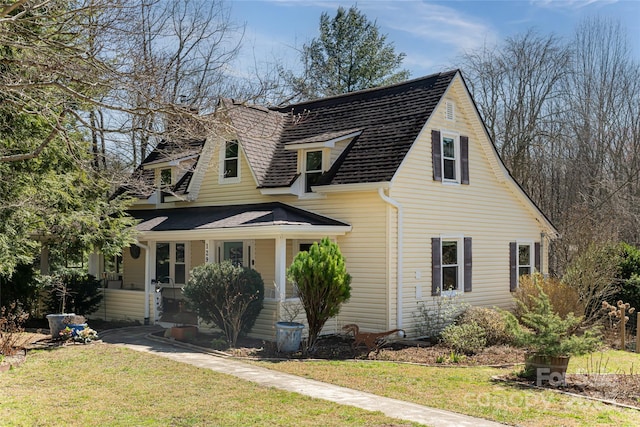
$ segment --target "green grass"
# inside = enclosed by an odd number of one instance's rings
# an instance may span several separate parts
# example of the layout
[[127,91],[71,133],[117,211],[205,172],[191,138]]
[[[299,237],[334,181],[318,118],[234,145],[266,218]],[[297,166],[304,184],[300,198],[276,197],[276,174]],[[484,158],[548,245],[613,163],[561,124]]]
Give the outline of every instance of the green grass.
[[266,425],[281,426],[317,426],[414,425],[410,423],[389,418],[381,414],[310,398],[293,393],[266,388],[225,375],[144,353],[102,344],[76,345],[49,351],[30,352],[26,362],[17,369],[0,374],[0,425],[5,426],[242,426]]
[[[283,362],[279,363],[257,362],[262,366],[322,381],[394,398],[510,424],[537,426],[582,426],[603,425],[640,426],[640,411],[614,407],[602,403],[556,393],[552,391],[523,388],[490,380],[492,376],[510,373],[513,369],[504,369],[473,367],[429,367],[388,362]],[[635,362],[637,367],[640,357],[634,353],[606,352],[602,358],[608,358],[610,367],[629,367]],[[570,363],[570,369],[576,371],[587,358],[577,358]]]
[[640,354],[625,351],[615,350],[607,350],[609,351],[598,352],[583,356],[570,358],[569,373],[579,373],[606,374],[610,373],[625,374],[640,374]]

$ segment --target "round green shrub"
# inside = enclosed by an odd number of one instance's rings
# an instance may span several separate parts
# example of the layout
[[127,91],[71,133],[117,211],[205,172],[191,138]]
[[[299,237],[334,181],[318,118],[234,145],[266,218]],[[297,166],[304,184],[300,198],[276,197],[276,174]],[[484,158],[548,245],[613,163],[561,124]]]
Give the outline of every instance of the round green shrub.
[[231,346],[235,346],[238,336],[248,333],[253,326],[263,306],[264,292],[264,283],[259,273],[252,269],[236,265],[227,260],[220,263],[205,264],[194,268],[190,273],[190,279],[183,289],[183,293],[193,309],[205,322],[213,323],[222,330]]
[[444,344],[454,350],[455,352],[469,355],[476,354],[486,347],[486,337],[483,328],[474,322],[468,323],[448,325],[441,333],[441,339]]

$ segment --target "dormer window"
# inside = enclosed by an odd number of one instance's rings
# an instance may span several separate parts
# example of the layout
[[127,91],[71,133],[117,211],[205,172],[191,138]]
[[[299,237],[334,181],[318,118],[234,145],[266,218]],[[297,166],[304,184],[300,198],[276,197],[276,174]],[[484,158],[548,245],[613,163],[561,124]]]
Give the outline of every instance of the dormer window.
[[231,183],[236,183],[240,182],[239,149],[239,144],[237,140],[233,140],[229,141],[226,141],[223,147],[220,151],[220,184]]
[[159,170],[159,175],[158,188],[160,197],[159,199],[160,203],[165,203],[165,198],[169,195],[172,188],[174,182],[173,177],[173,172],[172,168],[163,168]]
[[305,191],[308,193],[312,191],[311,186],[315,185],[318,181],[322,173],[322,166],[323,162],[322,155],[322,150],[316,151],[307,151],[305,155],[305,169],[304,173],[305,179]]
[[238,141],[227,141],[225,149],[224,172],[224,178],[238,178],[238,162],[239,158],[238,153]]
[[171,168],[164,168],[160,170],[160,188],[162,189],[169,188],[172,186],[173,182],[172,176],[172,172]]

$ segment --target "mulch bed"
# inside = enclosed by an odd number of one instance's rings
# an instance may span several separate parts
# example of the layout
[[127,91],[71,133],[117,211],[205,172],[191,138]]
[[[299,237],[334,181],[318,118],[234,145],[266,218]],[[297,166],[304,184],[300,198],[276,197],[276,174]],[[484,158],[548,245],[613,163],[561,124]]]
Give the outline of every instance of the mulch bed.
[[[300,360],[310,359],[341,360],[373,360],[420,364],[431,366],[450,366],[463,367],[467,366],[514,367],[514,372],[524,360],[524,350],[507,346],[492,346],[475,355],[463,356],[457,360],[450,349],[440,344],[433,345],[427,341],[415,341],[407,340],[390,343],[377,354],[373,353],[367,355],[366,349],[357,349],[355,356],[351,346],[352,338],[342,335],[330,335],[319,338],[315,353],[306,355],[301,352],[291,353],[278,353],[275,343],[245,337],[238,340],[237,347],[224,350],[229,355],[242,358]],[[567,374],[567,386],[560,387],[544,384],[544,388],[610,402],[640,409],[640,374],[607,374],[603,375],[591,374]],[[536,387],[536,381],[529,381],[519,377],[513,372],[496,378],[518,387]],[[213,340],[222,338],[219,334],[199,333],[197,338],[192,344],[208,348]]]

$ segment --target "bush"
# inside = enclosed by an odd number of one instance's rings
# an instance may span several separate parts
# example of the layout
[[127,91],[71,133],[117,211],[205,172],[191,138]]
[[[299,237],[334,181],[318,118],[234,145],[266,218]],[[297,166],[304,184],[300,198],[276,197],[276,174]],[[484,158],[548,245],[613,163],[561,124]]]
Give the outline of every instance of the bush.
[[327,238],[323,238],[320,243],[316,242],[310,247],[309,251],[303,251],[298,253],[287,271],[287,278],[298,286],[300,300],[305,310],[309,329],[308,349],[313,350],[318,336],[322,328],[328,319],[338,314],[342,304],[349,300],[351,276],[347,273],[344,259],[337,244]]
[[596,321],[601,315],[601,301],[612,301],[619,290],[618,277],[622,260],[622,254],[620,245],[608,243],[609,244],[593,244],[570,264],[561,282],[572,288],[578,293],[580,301],[584,306],[584,319],[588,324]]
[[485,348],[487,343],[484,329],[474,322],[469,323],[455,324],[447,326],[441,333],[441,339],[443,343],[454,350],[455,352],[470,355],[475,354]]
[[582,318],[576,317],[570,312],[564,319],[555,313],[547,295],[540,289],[539,296],[533,296],[534,303],[532,308],[524,307],[521,302],[517,302],[523,313],[519,322],[513,314],[505,312],[507,319],[507,324],[510,331],[515,337],[515,343],[539,355],[555,357],[585,354],[596,350],[600,342],[599,332],[593,328],[580,332],[579,327]]
[[520,277],[518,290],[513,295],[518,302],[513,313],[520,319],[524,313],[523,308],[530,310],[534,308],[536,303],[536,298],[540,296],[540,291],[542,291],[548,296],[550,303],[557,314],[564,318],[570,313],[572,313],[577,316],[583,316],[585,310],[578,291],[567,283],[552,277],[545,277],[539,273]]
[[466,303],[462,302],[459,297],[455,296],[441,296],[433,297],[433,304],[427,304],[423,302],[418,304],[418,310],[413,316],[415,321],[419,336],[432,338],[433,339],[439,337],[444,328],[454,323],[456,318],[470,306]]
[[17,301],[19,302],[23,310],[31,315],[35,314],[38,307],[38,299],[41,289],[39,281],[33,266],[25,264],[18,264],[12,274],[8,277],[0,275],[0,287],[1,291],[0,298],[0,307],[9,307],[12,302]]
[[213,323],[221,329],[230,345],[235,348],[238,337],[249,332],[253,326],[263,306],[264,292],[264,283],[259,273],[252,269],[234,265],[230,260],[219,263],[205,264],[194,268],[190,273],[190,279],[183,289],[183,293],[194,310],[205,322]]
[[501,345],[513,344],[514,336],[508,330],[504,313],[495,309],[479,307],[469,307],[458,319],[455,324],[466,324],[475,323],[483,330],[486,340],[486,346]]
[[91,275],[85,273],[85,272],[72,269],[66,269],[55,273],[54,275],[43,277],[43,281],[49,289],[47,304],[47,308],[50,313],[61,313],[70,312],[78,314],[87,315],[91,314],[98,310],[103,297],[101,290],[102,286],[101,282]]
[[21,334],[24,330],[23,325],[28,318],[28,314],[22,310],[20,306],[14,302],[4,307],[0,307],[0,356],[9,356],[14,354],[16,350],[17,350],[25,344],[24,339]]

